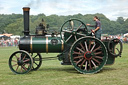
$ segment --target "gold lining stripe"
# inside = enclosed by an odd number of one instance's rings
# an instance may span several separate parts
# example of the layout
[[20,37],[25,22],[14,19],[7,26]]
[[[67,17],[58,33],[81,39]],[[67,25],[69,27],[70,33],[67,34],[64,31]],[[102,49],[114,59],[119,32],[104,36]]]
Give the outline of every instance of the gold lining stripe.
[[30,38],[30,50],[32,53],[32,35]]
[[48,37],[46,37],[46,53],[48,53]]
[[64,44],[63,40],[61,40],[62,44],[61,49],[63,52],[64,48]]

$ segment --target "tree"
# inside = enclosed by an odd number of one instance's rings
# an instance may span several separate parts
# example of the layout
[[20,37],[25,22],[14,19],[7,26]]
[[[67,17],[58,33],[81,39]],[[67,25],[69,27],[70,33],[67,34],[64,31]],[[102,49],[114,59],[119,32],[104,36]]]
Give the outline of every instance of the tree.
[[128,33],[128,20],[127,18],[122,26],[122,30],[121,28],[122,33]]
[[[30,16],[30,31],[32,34],[36,32],[35,31],[36,26],[38,26],[40,22],[41,24],[42,17],[45,21],[47,25],[48,23],[50,27],[49,30],[58,30],[59,32],[60,28],[64,22],[70,19],[74,18],[79,19],[85,23],[85,24],[89,23],[91,24],[95,24],[94,20],[93,22],[93,17],[96,16],[98,16],[99,17],[102,24],[102,27],[103,33],[112,34],[112,35],[115,34],[127,33],[128,31],[128,19],[124,20],[124,18],[122,17],[118,17],[116,21],[110,21],[105,15],[97,13],[95,14],[89,14],[83,15],[79,13],[79,14],[64,16],[52,15],[46,16],[45,14],[31,15]],[[22,31],[24,30],[23,27],[23,15],[21,14],[10,14],[8,15],[0,14],[0,33],[1,33],[5,30],[6,32],[19,35],[23,35]],[[87,27],[89,30],[90,32],[90,29],[94,29],[92,28]],[[79,24],[78,22],[77,24]]]
[[124,22],[124,18],[122,17],[118,17],[117,19],[117,23],[118,22],[121,24],[125,23]]

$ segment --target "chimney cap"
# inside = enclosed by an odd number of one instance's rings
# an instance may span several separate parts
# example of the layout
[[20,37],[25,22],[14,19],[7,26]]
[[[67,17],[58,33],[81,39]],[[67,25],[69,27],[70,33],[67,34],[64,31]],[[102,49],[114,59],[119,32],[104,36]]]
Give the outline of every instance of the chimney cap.
[[30,9],[30,7],[23,7],[23,11],[29,11]]

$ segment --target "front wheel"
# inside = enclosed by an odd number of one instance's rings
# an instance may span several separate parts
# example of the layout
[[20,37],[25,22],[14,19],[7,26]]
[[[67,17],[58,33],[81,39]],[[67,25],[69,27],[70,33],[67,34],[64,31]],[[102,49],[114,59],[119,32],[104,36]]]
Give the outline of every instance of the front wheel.
[[12,72],[14,72],[16,74],[24,74],[29,72],[32,68],[33,64],[33,60],[29,54],[28,52],[21,50],[19,51],[17,51],[12,54],[9,59],[9,66]]

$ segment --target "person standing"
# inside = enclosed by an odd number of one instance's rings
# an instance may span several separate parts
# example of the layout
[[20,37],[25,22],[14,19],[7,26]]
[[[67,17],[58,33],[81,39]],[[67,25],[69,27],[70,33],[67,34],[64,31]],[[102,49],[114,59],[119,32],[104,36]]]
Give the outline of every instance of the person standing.
[[96,38],[101,39],[102,28],[101,27],[101,23],[98,17],[96,16],[94,16],[93,20],[95,21],[95,25],[87,24],[86,25],[91,27],[95,27],[95,29],[93,30],[91,30],[95,35]]

